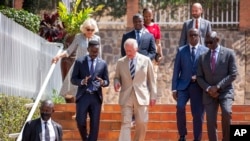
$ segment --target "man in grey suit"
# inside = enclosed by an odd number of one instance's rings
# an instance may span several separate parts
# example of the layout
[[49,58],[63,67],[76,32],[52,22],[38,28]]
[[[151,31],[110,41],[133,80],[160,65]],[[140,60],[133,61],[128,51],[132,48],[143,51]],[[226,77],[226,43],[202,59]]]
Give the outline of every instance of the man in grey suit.
[[198,65],[197,74],[197,78],[198,84],[202,87],[203,91],[203,103],[205,108],[206,114],[208,135],[209,141],[218,141],[218,137],[216,132],[217,130],[217,119],[218,109],[220,105],[222,115],[222,132],[223,136],[222,141],[230,141],[230,133],[229,129],[231,123],[232,105],[234,98],[234,91],[232,82],[236,79],[237,74],[237,70],[234,51],[223,46],[219,45],[219,38],[216,32],[213,31],[207,35],[205,39],[205,43],[210,50],[205,55],[200,56]]
[[138,46],[138,52],[144,55],[149,57],[152,61],[155,57],[156,53],[155,40],[152,34],[148,32],[148,31],[143,25],[144,22],[143,17],[141,14],[135,14],[133,17],[133,21],[134,29],[129,32],[125,33],[122,38],[121,47],[121,53],[122,57],[126,55],[126,53],[124,47],[124,43],[128,38],[132,38],[137,40]]
[[211,25],[210,21],[206,20],[202,18],[201,17],[203,11],[202,6],[200,3],[194,3],[192,6],[192,19],[190,19],[185,22],[184,22],[182,30],[181,35],[179,42],[179,46],[182,46],[188,44],[188,30],[192,28],[197,28],[199,31],[200,40],[199,41],[200,44],[205,45],[204,43],[204,39],[207,33],[209,33],[211,30]]
[[196,80],[197,61],[199,56],[204,53],[208,51],[208,48],[199,44],[199,31],[195,28],[191,28],[188,33],[189,44],[186,45],[179,48],[175,59],[173,75],[172,82],[172,87],[173,97],[177,102],[177,113],[176,111],[177,119],[177,125],[178,131],[180,136],[179,141],[185,141],[185,135],[187,134],[186,121],[186,113],[185,108],[188,101],[190,98],[190,103],[193,120],[193,131],[194,141],[200,141],[202,136],[202,126],[204,114],[204,108],[202,102],[202,89],[198,84]]

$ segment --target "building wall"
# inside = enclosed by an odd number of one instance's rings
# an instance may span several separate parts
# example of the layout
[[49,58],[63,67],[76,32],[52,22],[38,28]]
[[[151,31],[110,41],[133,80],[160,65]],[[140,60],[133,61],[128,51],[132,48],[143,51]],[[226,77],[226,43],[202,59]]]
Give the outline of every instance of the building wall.
[[[234,49],[236,53],[238,70],[239,74],[235,82],[234,81],[235,93],[236,95],[234,104],[250,104],[250,98],[247,93],[250,89],[250,80],[246,78],[250,71],[249,67],[250,63],[249,59],[246,58],[247,40],[245,39],[249,38],[249,43],[250,37],[246,37],[245,33],[234,30],[218,29],[214,29],[218,32],[221,39],[221,44],[226,47]],[[158,103],[163,104],[171,104],[176,103],[172,97],[171,88],[171,82],[173,70],[173,66],[179,39],[181,30],[179,29],[173,30],[175,29],[166,29],[162,28],[162,42],[164,58],[159,67],[159,71],[157,81],[158,94],[159,96]],[[116,61],[120,58],[121,39],[123,34],[127,30],[123,30],[115,29],[117,30],[107,29],[101,29],[99,34],[102,38],[103,54],[103,59],[107,61],[108,65],[109,73],[111,82],[109,87],[106,90],[104,96],[104,103],[118,103],[118,97],[119,93],[115,92],[113,86],[113,77],[114,77]]]

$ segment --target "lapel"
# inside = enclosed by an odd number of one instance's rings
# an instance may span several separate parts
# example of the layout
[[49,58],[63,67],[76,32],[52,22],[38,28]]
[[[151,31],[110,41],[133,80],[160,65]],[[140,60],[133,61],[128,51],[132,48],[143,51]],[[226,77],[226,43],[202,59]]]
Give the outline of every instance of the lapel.
[[141,46],[143,43],[145,38],[144,38],[146,34],[147,32],[148,34],[148,30],[146,28],[142,28],[141,31],[140,44],[139,46],[138,44],[138,48],[141,48]]
[[90,75],[90,71],[89,68],[90,68],[88,64],[88,55],[84,57],[83,62],[83,67],[86,72],[87,72],[88,76]]
[[37,131],[38,129],[39,137],[40,141],[42,141],[42,130],[41,119],[40,118],[36,121],[38,122]]
[[125,56],[123,64],[124,68],[124,73],[128,75],[126,76],[130,76],[131,79],[131,77],[129,65],[129,59],[130,58],[126,57]]
[[215,73],[218,67],[219,69],[221,62],[222,64],[223,58],[225,58],[224,55],[225,55],[225,51],[223,47],[221,45],[220,48],[217,58],[215,66]]
[[58,136],[59,137],[57,130],[57,126],[55,125],[54,121],[51,121],[55,134],[56,140],[57,141],[59,140]]
[[187,54],[185,56],[187,55],[188,60],[190,60],[190,64],[192,64],[192,58],[190,50],[190,45],[187,45],[185,49],[185,53],[183,54]]

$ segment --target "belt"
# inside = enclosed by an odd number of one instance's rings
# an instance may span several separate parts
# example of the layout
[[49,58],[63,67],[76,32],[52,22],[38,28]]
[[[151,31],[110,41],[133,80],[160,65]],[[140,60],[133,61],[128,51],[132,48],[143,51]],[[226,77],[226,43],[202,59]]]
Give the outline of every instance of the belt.
[[191,83],[196,83],[197,81],[197,79],[191,79]]
[[97,94],[97,91],[89,91],[87,89],[85,93],[88,94]]

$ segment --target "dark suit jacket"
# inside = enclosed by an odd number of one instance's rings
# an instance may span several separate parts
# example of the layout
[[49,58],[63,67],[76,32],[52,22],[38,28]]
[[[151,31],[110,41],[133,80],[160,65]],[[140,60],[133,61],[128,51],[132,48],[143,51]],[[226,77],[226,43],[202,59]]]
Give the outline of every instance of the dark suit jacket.
[[[88,55],[80,57],[76,60],[74,66],[72,74],[71,79],[72,84],[79,86],[78,87],[76,95],[76,102],[80,99],[83,94],[85,94],[86,90],[91,82],[89,80],[88,85],[81,85],[81,82],[85,77],[90,75],[88,63]],[[105,61],[100,58],[97,58],[97,60],[94,74],[94,78],[97,76],[104,80],[105,81],[103,86],[100,86],[97,91],[101,102],[102,102],[103,99],[102,94],[102,87],[105,87],[109,85],[109,79],[107,65]]]
[[173,75],[172,80],[172,90],[183,90],[187,88],[190,83],[192,76],[197,74],[197,65],[198,59],[201,54],[203,54],[208,51],[208,48],[204,46],[200,45],[198,47],[196,51],[194,63],[193,63],[191,59],[190,46],[188,45],[186,45],[179,48],[178,49],[175,60],[174,67]]
[[[41,120],[39,117],[38,119],[32,120],[27,122],[25,125],[22,136],[22,141],[41,141],[42,133]],[[61,125],[57,123],[52,120],[52,125],[53,125],[56,137],[56,141],[62,141],[62,135],[63,137],[62,129]]]
[[[139,46],[138,44],[138,52],[144,55],[149,57],[152,61],[155,58],[156,50],[155,44],[155,40],[152,34],[147,31],[147,30],[143,28],[142,30],[141,37],[141,41]],[[135,30],[132,30],[132,31],[125,33],[122,38],[121,49],[121,53],[122,57],[126,55],[124,47],[124,42],[129,38],[131,38],[136,39],[136,35]]]
[[[182,30],[180,39],[179,44],[179,46],[183,46],[187,44],[188,44],[188,38],[187,40],[188,34],[189,29],[193,28],[193,21],[195,20],[191,19],[190,19],[184,22]],[[211,25],[210,21],[206,20],[202,18],[200,20],[199,34],[200,36],[200,44],[205,45],[204,43],[205,37],[207,34],[207,33],[211,32]]]
[[219,92],[219,99],[230,98],[234,98],[233,86],[232,83],[236,78],[237,74],[237,70],[235,58],[235,54],[234,54],[233,50],[220,46],[219,55],[218,53],[215,70],[213,73],[210,66],[210,62],[211,50],[209,51],[205,54],[201,56],[200,55],[197,73],[197,78],[198,84],[202,87],[203,91],[203,103],[205,104],[210,103],[214,99],[207,94],[206,89],[210,86],[216,86],[216,85],[220,87]]

